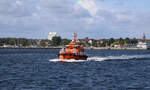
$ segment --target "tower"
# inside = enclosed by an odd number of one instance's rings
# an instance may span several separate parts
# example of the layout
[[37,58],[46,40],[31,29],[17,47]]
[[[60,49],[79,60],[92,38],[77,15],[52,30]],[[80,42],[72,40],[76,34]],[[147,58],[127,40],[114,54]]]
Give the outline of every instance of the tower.
[[57,33],[55,32],[50,32],[48,36],[48,40],[52,40],[53,37],[57,36]]
[[146,37],[144,32],[143,34],[142,41],[145,42],[146,41]]

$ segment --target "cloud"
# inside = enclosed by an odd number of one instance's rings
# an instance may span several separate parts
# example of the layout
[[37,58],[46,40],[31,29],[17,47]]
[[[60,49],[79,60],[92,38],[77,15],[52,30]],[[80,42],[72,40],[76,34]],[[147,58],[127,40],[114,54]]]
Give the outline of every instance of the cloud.
[[35,8],[34,9],[35,5],[36,4],[26,2],[22,0],[23,1],[19,0],[1,0],[0,3],[0,11],[1,15],[5,15],[15,17],[20,17],[29,16],[33,13],[31,12],[34,12]]
[[116,0],[119,5],[120,1],[121,3],[120,6],[115,5],[111,7],[112,6],[106,6],[102,3],[105,2],[111,2],[115,0],[60,0],[8,0],[0,0],[0,30],[3,34],[0,35],[2,36],[6,35],[5,36],[9,35],[14,36],[21,36],[19,37],[26,36],[32,38],[47,38],[47,34],[52,31],[59,32],[60,35],[63,35],[63,37],[72,37],[71,33],[75,32],[80,33],[81,36],[86,36],[96,37],[94,36],[98,34],[100,35],[99,39],[105,37],[107,34],[114,33],[110,35],[121,37],[121,34],[118,35],[118,33],[129,33],[131,37],[134,34],[129,32],[146,32],[150,33],[148,30],[150,21],[149,20],[149,13],[146,13],[136,12],[129,9],[125,8],[121,4],[123,5],[126,4],[119,0]]
[[98,8],[96,6],[95,2],[92,0],[79,0],[78,3],[79,5],[88,10],[89,13],[93,16],[95,16],[97,14],[98,10]]

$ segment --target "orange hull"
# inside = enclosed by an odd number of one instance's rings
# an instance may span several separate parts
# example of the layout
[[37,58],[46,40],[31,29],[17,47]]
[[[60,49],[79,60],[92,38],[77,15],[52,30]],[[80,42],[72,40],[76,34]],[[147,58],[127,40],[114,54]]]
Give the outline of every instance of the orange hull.
[[70,54],[66,55],[68,54],[65,55],[63,54],[59,54],[59,59],[69,59],[82,60],[87,60],[88,56],[84,55],[80,55]]

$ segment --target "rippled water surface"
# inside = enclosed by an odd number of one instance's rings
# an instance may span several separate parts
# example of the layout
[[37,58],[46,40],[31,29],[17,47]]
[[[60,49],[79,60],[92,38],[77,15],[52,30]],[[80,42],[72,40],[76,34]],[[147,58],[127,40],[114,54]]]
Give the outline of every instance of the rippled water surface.
[[87,61],[83,61],[81,60],[77,61],[73,60],[70,60],[70,62],[61,63],[59,59],[57,57],[59,50],[47,49],[41,49],[36,50],[26,49],[0,49],[0,90],[150,90],[150,50],[86,50],[86,53],[89,57]]

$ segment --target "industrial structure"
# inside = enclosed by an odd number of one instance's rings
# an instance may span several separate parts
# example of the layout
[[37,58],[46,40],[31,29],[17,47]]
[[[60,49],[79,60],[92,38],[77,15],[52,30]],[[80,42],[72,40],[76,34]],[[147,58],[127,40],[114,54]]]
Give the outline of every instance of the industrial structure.
[[52,40],[53,37],[57,36],[57,32],[50,32],[48,36],[48,40]]

